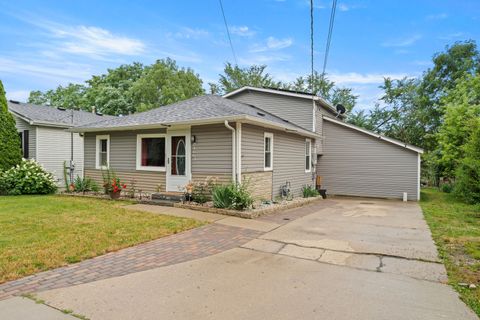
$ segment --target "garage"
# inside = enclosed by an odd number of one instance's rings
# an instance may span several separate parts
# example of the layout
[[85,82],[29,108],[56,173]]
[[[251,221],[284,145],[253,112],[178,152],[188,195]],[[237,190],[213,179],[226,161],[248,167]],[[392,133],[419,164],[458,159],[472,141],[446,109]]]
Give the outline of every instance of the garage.
[[409,201],[418,201],[420,197],[420,156],[423,150],[419,148],[375,133],[329,117],[323,117],[323,134],[324,138],[323,149],[323,154],[318,156],[316,169],[321,181],[322,188],[327,189],[328,195],[337,195],[370,197],[402,199],[405,192]]

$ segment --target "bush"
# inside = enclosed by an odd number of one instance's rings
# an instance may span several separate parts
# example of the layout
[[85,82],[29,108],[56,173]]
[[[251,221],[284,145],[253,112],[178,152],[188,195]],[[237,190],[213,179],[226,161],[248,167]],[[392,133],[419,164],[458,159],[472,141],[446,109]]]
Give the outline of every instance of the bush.
[[213,191],[212,195],[214,207],[218,208],[222,208],[239,210],[243,210],[247,209],[251,207],[253,203],[253,199],[250,193],[247,188],[247,184],[237,184],[231,183],[227,185],[216,186]]
[[0,173],[0,193],[10,195],[33,194],[47,194],[54,193],[57,189],[54,176],[33,160],[22,159],[21,163],[2,173]]
[[186,186],[187,193],[191,193],[192,200],[200,204],[203,204],[212,199],[212,193],[217,184],[216,178],[208,177],[203,181],[190,183]]
[[302,187],[302,193],[304,198],[313,197],[319,196],[319,192],[313,187],[309,185],[307,185]]
[[73,191],[78,192],[83,192],[83,193],[91,191],[96,192],[100,191],[98,185],[95,181],[88,177],[83,178],[79,176],[78,176],[73,180],[75,181],[71,184],[73,187]]
[[454,187],[452,183],[443,183],[440,188],[442,192],[447,193],[451,193]]

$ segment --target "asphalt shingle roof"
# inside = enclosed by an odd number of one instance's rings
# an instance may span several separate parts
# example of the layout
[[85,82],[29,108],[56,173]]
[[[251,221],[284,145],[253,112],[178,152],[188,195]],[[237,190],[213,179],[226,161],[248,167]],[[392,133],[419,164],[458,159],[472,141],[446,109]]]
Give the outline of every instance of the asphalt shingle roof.
[[131,127],[146,125],[163,124],[168,125],[177,122],[186,122],[196,120],[203,120],[215,118],[222,118],[232,116],[251,116],[259,119],[266,120],[290,129],[295,130],[304,129],[291,123],[286,120],[274,115],[254,106],[241,103],[215,95],[204,95],[154,109],[144,112],[79,126],[76,128],[83,129]]
[[[12,111],[34,122],[70,127],[72,125],[71,120],[71,110],[61,110],[54,107],[14,102],[8,101],[8,108]],[[98,115],[90,112],[74,110],[73,126],[83,125],[89,123],[93,123],[108,119],[114,119],[118,117],[103,115]]]

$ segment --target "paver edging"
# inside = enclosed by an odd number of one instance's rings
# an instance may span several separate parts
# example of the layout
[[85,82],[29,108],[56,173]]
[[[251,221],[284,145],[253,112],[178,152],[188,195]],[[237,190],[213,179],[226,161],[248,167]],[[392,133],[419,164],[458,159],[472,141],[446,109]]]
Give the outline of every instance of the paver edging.
[[203,206],[198,205],[189,203],[175,203],[174,207],[194,210],[211,213],[238,217],[248,219],[253,219],[266,214],[276,213],[285,210],[304,206],[313,202],[317,201],[322,200],[322,196],[317,197],[303,198],[299,198],[281,205],[264,208],[249,210],[245,211],[225,209]]

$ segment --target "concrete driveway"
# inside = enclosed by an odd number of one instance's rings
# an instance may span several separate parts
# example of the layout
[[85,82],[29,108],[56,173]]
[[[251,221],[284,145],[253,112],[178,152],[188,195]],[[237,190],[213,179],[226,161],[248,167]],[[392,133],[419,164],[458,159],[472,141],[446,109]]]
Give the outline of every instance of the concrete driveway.
[[40,293],[38,297],[55,308],[71,310],[92,319],[333,319],[478,319],[459,299],[458,295],[447,285],[444,266],[438,263],[436,250],[417,203],[355,199],[332,199],[257,220],[264,227],[266,222],[277,227],[240,247],[212,256],[128,275]]

